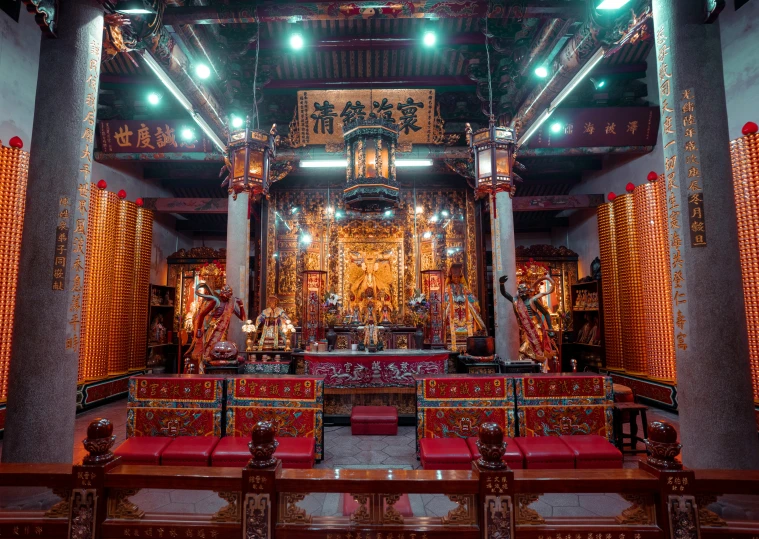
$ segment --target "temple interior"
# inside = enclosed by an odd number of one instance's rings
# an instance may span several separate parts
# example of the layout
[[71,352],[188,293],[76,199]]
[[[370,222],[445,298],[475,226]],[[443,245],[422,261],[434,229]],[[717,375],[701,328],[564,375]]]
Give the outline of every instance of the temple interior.
[[758,539],[759,533],[759,176],[759,0],[263,0],[0,0],[0,333],[0,537],[31,539],[600,539]]

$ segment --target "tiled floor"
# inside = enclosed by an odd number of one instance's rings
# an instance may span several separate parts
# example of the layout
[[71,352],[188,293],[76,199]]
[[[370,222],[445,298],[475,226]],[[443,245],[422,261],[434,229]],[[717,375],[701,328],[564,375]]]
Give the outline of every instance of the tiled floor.
[[[325,458],[315,468],[375,468],[418,469],[420,464],[416,457],[415,427],[399,427],[398,436],[352,436],[348,426],[325,426]],[[546,494],[531,506],[544,517],[569,517],[616,516],[629,504],[615,494]],[[130,499],[148,513],[212,514],[226,504],[216,493],[208,491],[192,491],[144,489]],[[119,445],[126,437],[126,400],[121,400],[81,414],[77,416],[74,449],[74,462],[80,461],[85,452],[80,441],[86,437],[87,426],[94,418],[105,417],[112,421]],[[38,490],[20,492],[16,490],[0,489],[0,508],[47,508],[58,500],[50,493],[42,493]],[[415,516],[444,516],[456,505],[442,495],[427,494],[408,496]],[[342,515],[342,494],[312,494],[298,504],[314,516]],[[677,416],[667,412],[651,411],[648,420],[665,419],[677,426]],[[637,467],[637,457],[627,456],[625,467]],[[733,510],[729,505],[727,511]]]

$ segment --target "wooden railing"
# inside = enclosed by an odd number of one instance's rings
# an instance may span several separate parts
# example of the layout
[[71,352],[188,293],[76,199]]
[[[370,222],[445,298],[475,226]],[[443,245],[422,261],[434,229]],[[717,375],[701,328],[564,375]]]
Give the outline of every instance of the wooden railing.
[[[759,521],[731,520],[712,511],[708,507],[721,496],[755,497],[759,506],[759,471],[686,470],[675,460],[680,448],[673,427],[661,422],[651,423],[647,460],[634,469],[582,470],[509,470],[500,459],[505,449],[502,430],[493,423],[480,428],[480,450],[483,456],[467,471],[314,469],[310,470],[282,469],[280,462],[272,458],[275,447],[273,426],[262,423],[252,432],[252,458],[246,469],[230,468],[121,465],[110,451],[115,437],[107,419],[91,423],[85,445],[89,454],[80,465],[0,464],[0,485],[6,498],[11,487],[28,489],[51,488],[57,497],[47,510],[22,510],[0,509],[0,537],[72,539],[241,539],[698,539],[759,538]],[[204,515],[146,512],[131,500],[143,489],[214,491],[224,503],[218,511]],[[618,514],[588,517],[547,516],[538,512],[532,504],[547,495],[617,495],[628,504],[619,506]],[[404,494],[421,501],[436,496],[450,507],[436,516],[403,515],[396,507]],[[353,499],[349,513],[310,511],[305,498],[327,496]]]

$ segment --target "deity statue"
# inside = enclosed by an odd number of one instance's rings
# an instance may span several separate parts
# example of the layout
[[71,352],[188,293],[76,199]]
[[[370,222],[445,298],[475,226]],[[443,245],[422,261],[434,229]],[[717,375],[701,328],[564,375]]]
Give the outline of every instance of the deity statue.
[[381,318],[380,323],[384,325],[389,325],[393,323],[390,318],[391,312],[389,305],[385,302],[382,307],[380,312]]
[[457,351],[460,343],[466,343],[466,338],[485,331],[485,325],[479,313],[479,304],[475,296],[469,287],[464,276],[463,263],[453,263],[450,268],[445,286],[443,298],[444,306],[444,322],[446,332],[450,334],[451,350]]
[[367,315],[364,322],[364,332],[363,343],[365,348],[369,351],[371,345],[376,346],[376,350],[380,351],[383,349],[383,345],[379,337],[379,330],[374,313],[374,306],[371,302],[367,307]]
[[287,341],[287,336],[285,330],[292,323],[283,309],[278,306],[279,298],[275,295],[269,295],[267,302],[267,306],[258,317],[256,320],[256,326],[261,328],[261,332],[258,345],[260,350],[277,350],[286,347]]
[[[205,300],[199,308],[193,323],[194,331],[193,339],[188,351],[184,356],[191,361],[184,364],[197,365],[197,372],[202,374],[204,370],[204,362],[211,359],[211,353],[217,343],[226,341],[230,322],[233,315],[241,320],[245,319],[244,305],[241,299],[237,298],[232,303],[233,291],[229,285],[225,285],[219,290],[213,290],[206,282],[201,282],[196,285],[195,295]],[[205,288],[207,293],[200,292]]]
[[370,251],[363,253],[353,251],[349,253],[350,260],[362,270],[363,274],[350,285],[350,292],[357,302],[367,301],[381,298],[384,293],[388,293],[392,286],[392,279],[391,262],[395,256],[393,249],[381,253]]
[[558,350],[552,338],[553,332],[550,315],[547,309],[539,299],[553,292],[555,284],[551,276],[547,274],[532,285],[534,289],[541,281],[546,281],[551,285],[546,291],[530,296],[530,287],[524,283],[518,285],[516,296],[512,296],[505,288],[508,277],[503,275],[499,280],[501,294],[512,303],[519,326],[523,341],[520,347],[520,359],[529,359],[542,363],[544,372],[548,371],[548,360],[558,357]]

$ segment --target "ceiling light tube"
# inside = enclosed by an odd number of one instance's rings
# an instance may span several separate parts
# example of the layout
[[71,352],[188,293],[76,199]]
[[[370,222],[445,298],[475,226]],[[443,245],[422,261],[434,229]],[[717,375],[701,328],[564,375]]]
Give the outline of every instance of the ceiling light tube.
[[309,159],[307,160],[301,160],[298,165],[302,168],[343,168],[347,167],[347,159],[336,159],[314,160]]
[[605,53],[605,48],[599,48],[567,85],[561,91],[541,114],[538,118],[519,139],[516,146],[520,147],[526,143],[529,139],[551,115],[558,106],[572,91],[592,70],[604,57]]
[[193,119],[219,150],[222,154],[226,154],[226,145],[211,128],[202,116],[196,112],[191,102],[185,96],[173,81],[166,73],[162,67],[149,52],[143,52],[141,56],[144,61],[150,68],[164,85],[187,111],[188,111]]
[[433,165],[433,159],[396,159],[395,163],[397,168],[408,167],[425,167]]

